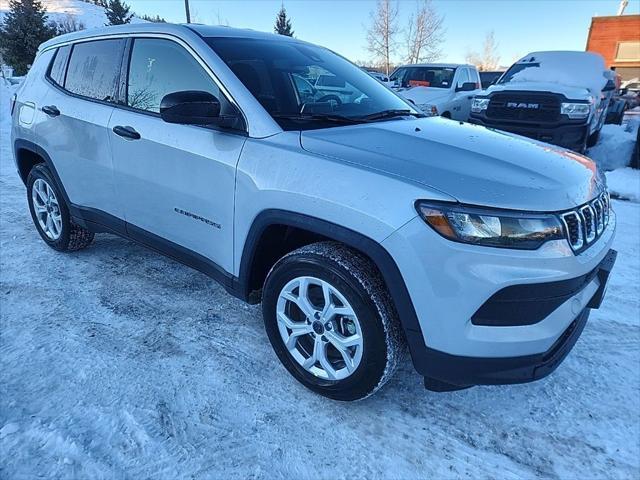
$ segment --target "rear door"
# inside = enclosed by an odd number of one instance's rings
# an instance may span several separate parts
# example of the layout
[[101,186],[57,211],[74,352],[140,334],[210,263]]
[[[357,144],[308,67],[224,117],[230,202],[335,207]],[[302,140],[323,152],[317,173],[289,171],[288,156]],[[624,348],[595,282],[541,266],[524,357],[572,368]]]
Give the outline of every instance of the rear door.
[[[246,136],[244,130],[223,129],[166,123],[160,118],[159,109],[162,98],[169,93],[188,90],[207,91],[220,99],[222,115],[236,110],[214,80],[211,72],[186,45],[164,38],[134,38],[130,50],[123,108],[116,109],[109,124],[114,166],[119,196],[124,204],[128,232],[130,236],[180,258],[188,263],[210,260],[228,272],[233,272],[233,215],[236,167]],[[122,127],[135,134],[131,136],[121,136]]]
[[119,39],[110,40],[88,41],[58,48],[47,74],[47,79],[51,87],[43,101],[42,109],[45,114],[37,127],[38,137],[44,142],[42,146],[51,158],[71,202],[75,205],[103,211],[123,219],[122,205],[115,193],[108,124],[113,111],[125,40]]

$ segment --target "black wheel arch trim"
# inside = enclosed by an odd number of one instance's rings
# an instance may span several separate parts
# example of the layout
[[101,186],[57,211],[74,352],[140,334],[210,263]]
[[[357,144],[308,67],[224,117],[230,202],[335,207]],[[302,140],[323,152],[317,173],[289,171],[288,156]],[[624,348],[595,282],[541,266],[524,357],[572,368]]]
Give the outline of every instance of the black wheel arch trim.
[[427,364],[427,349],[417,315],[403,278],[398,267],[392,257],[380,243],[360,233],[343,226],[315,217],[280,209],[267,209],[258,214],[253,221],[244,244],[240,268],[239,277],[230,274],[209,259],[102,211],[73,204],[70,200],[51,158],[43,148],[32,142],[18,138],[13,145],[16,158],[19,150],[27,150],[40,156],[49,168],[69,208],[72,218],[80,225],[94,232],[109,232],[140,243],[171,258],[206,274],[216,280],[231,294],[245,301],[249,301],[251,297],[250,286],[251,267],[257,253],[257,247],[262,235],[269,226],[278,225],[293,227],[308,231],[342,243],[362,252],[371,258],[381,273],[389,291],[402,325],[415,368],[420,374],[425,375]]
[[404,280],[397,265],[387,250],[378,242],[360,233],[343,226],[331,222],[307,215],[280,209],[268,209],[261,212],[255,217],[245,240],[240,264],[239,283],[241,290],[241,298],[246,299],[250,298],[252,292],[248,291],[250,287],[251,267],[257,254],[257,248],[261,238],[266,229],[274,225],[280,225],[302,229],[342,243],[362,252],[372,260],[381,273],[392,298],[408,343],[414,366],[420,374],[425,375],[427,349],[417,315]]

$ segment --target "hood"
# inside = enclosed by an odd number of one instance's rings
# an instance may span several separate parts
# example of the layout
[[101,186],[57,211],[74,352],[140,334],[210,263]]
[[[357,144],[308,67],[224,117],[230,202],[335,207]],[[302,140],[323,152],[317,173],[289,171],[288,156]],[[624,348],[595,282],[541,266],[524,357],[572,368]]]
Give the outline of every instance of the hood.
[[572,100],[588,100],[592,96],[587,88],[567,86],[558,83],[544,82],[511,82],[504,84],[492,85],[480,95],[487,95],[495,92],[522,91],[529,91],[544,92],[559,93]]
[[398,93],[405,98],[412,101],[416,104],[419,105],[431,103],[436,103],[439,101],[444,100],[450,95],[450,90],[441,88],[434,88],[417,86],[411,88],[398,90]]
[[584,156],[550,145],[532,141],[516,135],[490,130],[480,126],[435,117],[426,119],[400,120],[301,132],[301,145],[307,151],[405,179],[445,193],[463,203],[492,207],[536,211],[559,211],[573,208],[592,199],[602,190],[604,181],[593,162]]

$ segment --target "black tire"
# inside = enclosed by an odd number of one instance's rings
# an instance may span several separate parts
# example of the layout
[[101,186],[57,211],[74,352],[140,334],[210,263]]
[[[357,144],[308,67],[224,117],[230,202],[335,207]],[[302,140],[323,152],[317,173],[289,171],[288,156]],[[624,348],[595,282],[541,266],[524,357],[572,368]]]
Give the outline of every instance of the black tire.
[[445,112],[440,116],[444,118],[450,119],[452,118],[451,113],[447,111],[448,112]]
[[[38,164],[31,169],[27,179],[27,198],[32,219],[38,233],[48,246],[58,251],[75,251],[86,247],[93,241],[94,233],[74,223],[71,218],[68,207],[60,190],[46,164]],[[41,179],[45,181],[54,192],[60,211],[62,227],[58,238],[54,240],[48,237],[41,227],[37,218],[33,203],[33,186],[37,179]]]
[[[277,262],[268,275],[264,285],[262,307],[266,331],[277,356],[289,372],[301,383],[313,391],[332,399],[346,401],[360,400],[374,393],[390,379],[405,351],[405,340],[391,298],[375,265],[363,255],[341,244],[333,242],[322,242],[303,247],[290,253]],[[279,295],[287,283],[300,276],[312,276],[327,282],[339,290],[355,311],[361,327],[363,341],[362,358],[357,368],[347,377],[341,380],[331,380],[319,378],[305,369],[290,354],[279,331],[276,316],[276,308]]]
[[598,142],[601,130],[599,129],[589,136],[587,140],[587,147],[589,148],[595,146]]

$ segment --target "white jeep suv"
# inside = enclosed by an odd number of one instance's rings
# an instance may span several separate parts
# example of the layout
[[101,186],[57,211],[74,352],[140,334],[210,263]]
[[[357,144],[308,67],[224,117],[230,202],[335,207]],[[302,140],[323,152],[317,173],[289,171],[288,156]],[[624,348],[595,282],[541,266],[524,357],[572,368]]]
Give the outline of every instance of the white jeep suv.
[[[414,365],[431,390],[448,390],[483,384],[526,382],[544,377],[555,369],[576,342],[591,309],[599,307],[616,253],[610,249],[616,225],[603,177],[591,160],[574,153],[480,127],[425,116],[361,69],[326,49],[291,38],[236,29],[195,25],[139,24],[70,33],[42,44],[33,66],[12,102],[12,137],[18,173],[24,182],[34,226],[46,244],[62,252],[89,246],[96,232],[109,232],[138,242],[217,279],[231,294],[252,303],[262,302],[266,333],[280,361],[295,378],[309,388],[333,399],[354,400],[371,395],[391,377],[407,345]],[[312,90],[319,76],[335,76],[351,93],[340,96]]]
[[468,121],[474,96],[481,92],[481,81],[476,66],[464,64],[413,64],[398,67],[390,76],[389,85],[402,96],[416,105],[428,116],[434,116],[438,115],[460,121]]

